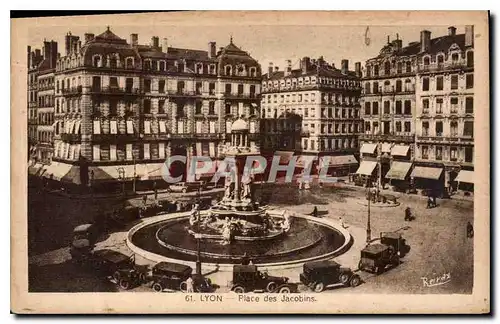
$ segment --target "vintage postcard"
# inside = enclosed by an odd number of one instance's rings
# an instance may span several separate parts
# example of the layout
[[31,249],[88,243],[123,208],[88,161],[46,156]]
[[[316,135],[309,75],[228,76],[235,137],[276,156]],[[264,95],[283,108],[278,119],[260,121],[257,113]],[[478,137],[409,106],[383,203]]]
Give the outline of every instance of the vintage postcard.
[[489,19],[487,11],[393,12],[194,11],[182,12],[12,19],[12,121],[11,310],[18,314],[81,313],[158,314],[221,313],[351,313],[449,313],[482,314],[490,312]]

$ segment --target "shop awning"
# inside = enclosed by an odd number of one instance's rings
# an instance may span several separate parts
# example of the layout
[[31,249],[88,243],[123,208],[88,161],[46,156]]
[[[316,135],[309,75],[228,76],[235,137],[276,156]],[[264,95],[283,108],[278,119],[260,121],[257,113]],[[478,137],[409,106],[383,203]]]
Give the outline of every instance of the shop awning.
[[377,162],[371,161],[362,161],[357,171],[355,172],[358,174],[364,175],[371,176],[377,165]]
[[43,164],[41,163],[36,163],[36,164],[28,166],[28,174],[31,175],[38,175],[39,171],[43,168]]
[[94,174],[94,180],[109,180],[113,179],[120,180],[122,176],[126,180],[132,180],[134,177],[134,165],[115,165],[111,166],[101,166],[97,168],[99,172]]
[[389,143],[382,143],[381,148],[382,153],[390,153],[391,151],[391,144]]
[[377,146],[377,144],[364,143],[361,148],[360,151],[362,153],[370,154],[374,154]]
[[391,155],[396,156],[407,156],[409,148],[409,146],[401,145],[395,145],[391,150]]
[[42,176],[49,178],[50,179],[61,181],[71,169],[74,165],[63,163],[53,161],[50,165],[47,166],[45,171]]
[[81,176],[80,167],[78,166],[71,166],[71,167],[67,173],[62,177],[61,181],[66,182],[77,184],[82,184],[81,181]]
[[424,178],[429,179],[435,180],[439,179],[441,175],[443,170],[442,168],[426,167],[420,166],[416,166],[413,170],[411,174],[412,177]]
[[320,157],[319,166],[320,167],[332,167],[342,165],[346,165],[357,164],[358,162],[354,156],[352,155],[346,155],[342,156],[326,156]]
[[154,164],[149,164],[147,165],[148,175],[148,179],[151,180],[158,180],[163,179],[163,173],[164,163],[152,163]]
[[411,168],[412,164],[412,163],[407,162],[393,161],[390,168],[385,177],[388,179],[405,180]]
[[461,170],[458,175],[455,179],[454,181],[467,183],[474,184],[474,171],[465,170]]

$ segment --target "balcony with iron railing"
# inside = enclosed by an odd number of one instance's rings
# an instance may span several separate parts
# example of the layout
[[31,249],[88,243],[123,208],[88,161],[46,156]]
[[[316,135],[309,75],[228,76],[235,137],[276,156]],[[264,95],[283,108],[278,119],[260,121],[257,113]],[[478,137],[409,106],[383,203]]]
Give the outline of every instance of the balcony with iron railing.
[[82,86],[75,86],[77,87],[63,88],[62,87],[61,91],[64,96],[78,95],[82,93]]
[[112,86],[106,87],[92,86],[90,89],[90,93],[93,94],[97,94],[118,95],[131,95],[135,96],[141,94],[141,93],[140,89],[131,87],[124,87]]
[[369,141],[382,141],[395,142],[393,141],[400,142],[414,142],[414,135],[410,132],[406,133],[400,134],[390,133],[392,134],[375,133],[363,133],[359,134],[359,138],[360,140]]
[[225,92],[223,95],[225,99],[260,99],[260,97],[258,94],[254,93],[241,93]]
[[437,72],[449,70],[465,69],[474,69],[472,68],[474,67],[469,64],[468,65],[466,60],[458,60],[458,61],[442,63],[434,63],[426,65],[422,64],[421,63],[418,67],[418,72],[422,73],[429,72]]

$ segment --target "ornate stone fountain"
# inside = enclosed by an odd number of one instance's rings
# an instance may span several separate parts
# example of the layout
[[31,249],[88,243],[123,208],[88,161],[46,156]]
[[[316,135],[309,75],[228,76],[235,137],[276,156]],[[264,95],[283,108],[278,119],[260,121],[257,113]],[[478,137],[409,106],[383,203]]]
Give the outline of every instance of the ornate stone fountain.
[[204,239],[221,240],[224,245],[236,240],[241,240],[245,241],[273,239],[287,232],[290,228],[290,218],[285,212],[282,218],[272,217],[254,200],[253,177],[249,171],[245,172],[244,167],[248,156],[254,156],[260,153],[258,148],[251,147],[248,134],[248,124],[241,118],[232,123],[231,144],[223,150],[225,157],[234,161],[234,165],[229,165],[231,176],[226,177],[224,197],[207,212],[201,213],[196,205],[192,211],[190,217],[188,232],[194,236]]

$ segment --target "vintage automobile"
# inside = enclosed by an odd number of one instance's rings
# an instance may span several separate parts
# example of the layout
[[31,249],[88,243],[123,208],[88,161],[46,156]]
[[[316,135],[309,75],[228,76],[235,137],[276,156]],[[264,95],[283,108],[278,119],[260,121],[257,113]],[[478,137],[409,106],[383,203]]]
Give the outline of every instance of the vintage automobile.
[[265,272],[258,271],[256,265],[233,265],[233,276],[231,284],[231,291],[238,293],[243,293],[255,291],[259,291],[283,293],[288,293],[297,292],[297,284],[289,283],[289,278],[285,277],[270,276]]
[[393,267],[399,265],[400,259],[396,252],[396,249],[391,246],[386,245],[377,243],[366,246],[361,252],[361,259],[358,265],[359,270],[362,270],[378,274],[382,273],[389,266]]
[[186,265],[168,262],[159,262],[151,269],[151,276],[147,279],[152,282],[151,288],[157,292],[161,292],[166,289],[173,290],[179,290],[185,292],[187,289],[187,285],[186,280],[191,276],[193,280],[193,284],[194,292],[213,292],[215,289],[210,280],[200,275],[192,274],[193,270],[192,268]]
[[95,224],[84,224],[77,226],[73,229],[72,242],[74,242],[82,240],[88,240],[88,241],[90,245],[94,245],[96,242],[101,232],[99,227]]
[[171,185],[169,187],[172,192],[180,192],[185,193],[189,191],[195,191],[201,189],[202,191],[205,187],[205,183],[201,181],[197,181],[195,182],[181,182],[175,183]]
[[135,257],[126,255],[117,251],[106,249],[96,250],[88,252],[89,248],[82,242],[81,246],[75,246],[72,250],[72,257],[74,258],[82,264],[90,266],[91,268],[104,277],[112,277],[112,278],[120,288],[127,290],[135,286],[138,286],[146,281],[146,272],[139,270],[135,264]]
[[400,258],[402,258],[410,251],[410,247],[400,233],[392,232],[383,232],[380,234],[380,238],[381,244],[382,244],[393,247]]
[[315,292],[322,292],[327,286],[332,285],[340,284],[343,286],[357,287],[361,282],[361,278],[350,269],[351,268],[344,267],[332,260],[328,260],[326,261],[306,262],[303,266],[303,271],[299,277],[302,283],[310,288]]

